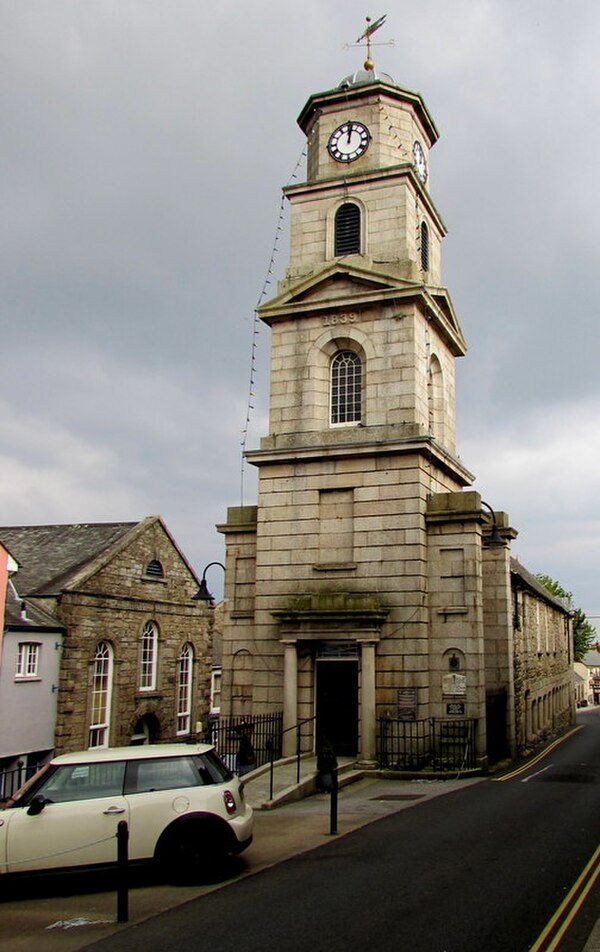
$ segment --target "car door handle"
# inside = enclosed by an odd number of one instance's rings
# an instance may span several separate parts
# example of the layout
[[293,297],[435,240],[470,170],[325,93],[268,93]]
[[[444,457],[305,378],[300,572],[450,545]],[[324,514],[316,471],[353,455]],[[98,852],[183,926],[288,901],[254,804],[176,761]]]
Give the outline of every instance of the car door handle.
[[126,812],[125,808],[121,808],[114,806],[112,806],[103,811],[104,815],[114,815],[121,814]]

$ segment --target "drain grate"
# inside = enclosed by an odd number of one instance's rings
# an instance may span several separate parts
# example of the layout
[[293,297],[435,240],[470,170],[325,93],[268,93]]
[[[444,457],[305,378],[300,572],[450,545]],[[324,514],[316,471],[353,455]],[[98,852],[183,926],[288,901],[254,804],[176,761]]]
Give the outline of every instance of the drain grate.
[[424,794],[391,794],[387,795],[382,795],[371,798],[372,801],[412,801],[420,799],[424,797]]

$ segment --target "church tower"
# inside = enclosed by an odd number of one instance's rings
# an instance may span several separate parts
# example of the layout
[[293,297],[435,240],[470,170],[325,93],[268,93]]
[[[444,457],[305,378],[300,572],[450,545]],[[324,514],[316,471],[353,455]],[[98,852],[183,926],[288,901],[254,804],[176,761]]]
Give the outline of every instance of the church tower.
[[[404,88],[366,62],[365,69],[346,78],[335,89],[311,96],[297,120],[308,141],[306,182],[284,189],[291,206],[290,259],[276,296],[258,309],[259,318],[271,329],[269,433],[247,457],[259,472],[258,505],[229,508],[227,523],[218,527],[227,536],[222,713],[241,716],[283,710],[285,729],[305,720],[315,749],[328,740],[337,752],[371,764],[377,760],[378,722],[387,717],[476,719],[485,727],[485,666],[483,661],[482,544],[487,519],[477,492],[463,492],[473,479],[457,456],[455,426],[455,362],[467,349],[449,293],[442,285],[441,246],[447,230],[430,194],[430,156],[439,134],[421,95]],[[283,739],[290,752],[296,741],[292,730]],[[496,665],[509,678],[510,657]],[[499,570],[507,576],[505,550]]]

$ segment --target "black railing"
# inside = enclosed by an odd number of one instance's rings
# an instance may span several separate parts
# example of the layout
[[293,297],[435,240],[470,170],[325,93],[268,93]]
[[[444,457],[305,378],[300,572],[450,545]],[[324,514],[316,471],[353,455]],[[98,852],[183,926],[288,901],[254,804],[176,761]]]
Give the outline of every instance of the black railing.
[[7,799],[15,794],[21,786],[25,783],[39,770],[40,765],[31,766],[27,766],[23,763],[19,763],[15,766],[7,769],[0,770],[0,801]]
[[377,760],[382,768],[419,771],[428,769],[442,772],[476,768],[476,737],[477,719],[452,720],[430,719],[407,721],[385,718],[379,720]]
[[222,718],[209,724],[206,734],[207,741],[214,744],[219,754],[229,767],[241,774],[281,757],[282,744],[283,716],[282,712],[275,713]]

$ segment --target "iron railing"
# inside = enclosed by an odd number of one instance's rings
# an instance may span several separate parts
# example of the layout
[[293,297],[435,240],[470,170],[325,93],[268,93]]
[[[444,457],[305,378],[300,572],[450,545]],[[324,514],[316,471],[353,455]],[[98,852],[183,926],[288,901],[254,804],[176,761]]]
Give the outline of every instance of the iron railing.
[[0,801],[13,797],[20,787],[24,784],[40,769],[40,765],[35,765],[27,766],[23,763],[17,763],[16,766],[6,769],[0,769]]
[[442,772],[476,768],[476,735],[477,719],[445,720],[435,718],[411,721],[383,718],[378,721],[378,742],[377,759],[382,768],[418,771],[428,769]]
[[282,745],[283,717],[282,711],[277,713],[221,718],[209,724],[206,734],[207,742],[214,744],[219,754],[229,767],[241,774],[281,757]]

